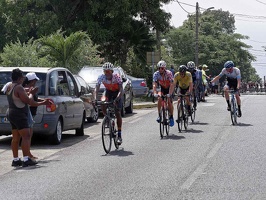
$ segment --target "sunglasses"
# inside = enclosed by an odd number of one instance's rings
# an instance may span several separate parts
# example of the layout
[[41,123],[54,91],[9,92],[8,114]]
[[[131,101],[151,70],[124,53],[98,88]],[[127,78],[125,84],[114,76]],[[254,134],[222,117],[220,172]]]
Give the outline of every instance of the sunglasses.
[[164,70],[166,68],[160,67],[159,66],[159,70]]

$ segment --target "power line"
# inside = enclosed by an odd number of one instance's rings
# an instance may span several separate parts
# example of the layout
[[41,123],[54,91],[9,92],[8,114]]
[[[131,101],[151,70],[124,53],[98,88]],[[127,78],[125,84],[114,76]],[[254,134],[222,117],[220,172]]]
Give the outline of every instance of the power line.
[[258,2],[262,4],[266,5],[266,3],[262,2],[258,0],[255,0]]
[[176,1],[182,9],[182,11],[183,9],[186,13],[191,14],[195,12],[190,13],[192,12],[189,12],[183,8],[183,7],[178,0],[176,0]]

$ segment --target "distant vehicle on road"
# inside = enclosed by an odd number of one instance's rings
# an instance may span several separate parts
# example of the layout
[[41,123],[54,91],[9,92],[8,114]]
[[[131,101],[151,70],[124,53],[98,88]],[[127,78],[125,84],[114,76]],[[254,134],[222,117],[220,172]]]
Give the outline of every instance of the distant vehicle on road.
[[133,89],[133,93],[134,97],[138,97],[145,96],[148,94],[149,90],[149,88],[147,86],[146,79],[144,78],[138,78],[128,75],[127,76],[131,81]]

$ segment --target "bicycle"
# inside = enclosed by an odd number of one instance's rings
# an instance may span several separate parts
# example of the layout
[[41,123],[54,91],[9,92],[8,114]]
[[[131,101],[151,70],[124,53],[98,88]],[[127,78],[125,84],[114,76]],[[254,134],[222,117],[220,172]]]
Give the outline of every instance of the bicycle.
[[195,120],[196,112],[197,108],[196,110],[197,106],[197,103],[196,90],[197,89],[193,88],[192,95],[190,95],[191,109],[191,118],[192,124]]
[[176,122],[178,123],[178,129],[180,133],[182,130],[183,125],[186,131],[187,130],[188,124],[188,119],[189,115],[188,111],[186,107],[185,98],[183,97],[187,96],[191,96],[189,95],[180,94],[176,95],[179,97],[179,103],[177,107],[177,118]]
[[236,92],[237,94],[238,90],[229,90],[230,94],[230,107],[231,105],[230,112],[231,120],[233,125],[236,125],[237,123],[238,109],[236,101],[235,94]]
[[114,101],[107,102],[103,101],[97,101],[97,105],[105,105],[107,106],[106,110],[106,114],[103,119],[102,124],[102,142],[104,150],[106,153],[107,155],[111,150],[112,142],[112,138],[115,146],[116,149],[120,148],[119,147],[118,141],[117,143],[118,137],[117,130],[115,120],[116,119],[115,114],[115,107]]
[[[160,123],[159,121],[160,127],[160,135],[162,139],[163,139],[165,132],[167,136],[169,135],[170,125],[169,116],[168,103],[168,99],[167,95],[160,95],[162,96],[158,96],[162,98],[161,105],[160,114],[159,112],[160,119]],[[153,101],[154,103],[154,99],[153,97]]]

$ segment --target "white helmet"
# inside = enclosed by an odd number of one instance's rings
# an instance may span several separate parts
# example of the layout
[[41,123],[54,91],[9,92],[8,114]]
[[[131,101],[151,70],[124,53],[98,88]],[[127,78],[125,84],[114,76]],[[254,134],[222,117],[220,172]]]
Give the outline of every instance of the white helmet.
[[190,70],[195,69],[195,63],[193,61],[189,61],[187,64],[188,69],[192,69]]
[[166,68],[166,62],[162,60],[158,62],[157,66],[158,68],[161,67]]
[[114,66],[112,63],[108,62],[107,62],[103,64],[102,67],[104,71],[107,70],[113,70]]

